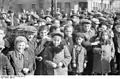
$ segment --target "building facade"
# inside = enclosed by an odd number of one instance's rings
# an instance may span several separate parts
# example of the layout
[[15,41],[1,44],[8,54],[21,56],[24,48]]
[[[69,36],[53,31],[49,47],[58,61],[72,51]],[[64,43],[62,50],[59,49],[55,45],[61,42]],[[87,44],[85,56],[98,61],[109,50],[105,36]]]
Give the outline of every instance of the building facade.
[[[14,12],[18,12],[22,10],[23,9],[29,10],[32,9],[39,11],[41,11],[43,8],[43,10],[50,9],[52,5],[51,2],[52,0],[0,0],[0,7],[3,7],[7,10],[11,8]],[[110,0],[53,0],[55,1],[56,1],[57,8],[61,8],[60,9],[65,11],[68,12],[72,9],[76,9],[80,7],[83,9],[87,8],[89,11],[96,9],[97,10],[107,8],[109,8],[109,4]]]

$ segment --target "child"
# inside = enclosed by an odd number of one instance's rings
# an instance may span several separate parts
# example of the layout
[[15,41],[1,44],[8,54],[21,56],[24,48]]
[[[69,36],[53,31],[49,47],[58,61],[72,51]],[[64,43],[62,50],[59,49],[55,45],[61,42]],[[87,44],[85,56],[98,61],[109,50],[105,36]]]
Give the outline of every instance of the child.
[[47,75],[68,75],[68,64],[70,63],[71,59],[70,53],[66,45],[65,47],[62,43],[61,45],[62,39],[64,37],[62,33],[60,32],[55,32],[57,33],[53,33],[52,36],[52,44],[46,48],[45,47],[44,58],[44,62],[46,66]]
[[10,61],[10,62],[14,69],[15,75],[33,75],[34,74],[35,66],[35,60],[32,55],[31,53],[26,50],[28,46],[27,41],[27,39],[26,38],[22,36],[18,36],[18,38],[17,36],[14,42],[14,46],[15,46],[13,51],[8,52],[8,55],[7,55]]
[[83,74],[84,69],[86,66],[87,61],[85,60],[86,58],[86,54],[87,54],[86,50],[81,44],[84,39],[84,35],[81,33],[77,33],[76,36],[76,45],[74,45],[73,52],[73,56],[72,54],[73,58],[72,63],[74,68],[76,68],[76,70],[75,70],[77,75],[79,75]]
[[[65,42],[67,45],[70,52],[71,57],[72,56],[73,48],[73,35],[72,37],[73,31],[73,27],[71,26],[65,26],[64,31],[65,37],[64,35]],[[69,72],[68,70],[70,76],[70,73],[72,75],[73,74],[72,70],[72,66],[70,62],[68,69],[69,67]]]
[[38,32],[39,33],[38,36],[39,37],[38,44],[36,48],[36,52],[35,50],[36,54],[35,52],[36,56],[36,68],[35,75],[45,75],[46,74],[45,71],[45,66],[42,60],[43,58],[43,52],[49,41],[51,41],[51,39],[48,35],[49,31],[49,28],[46,26],[41,26]]
[[98,45],[94,46],[93,51],[94,55],[93,58],[94,56],[93,67],[93,74],[97,75],[98,74],[106,75],[107,74],[111,71],[110,64],[112,58],[114,58],[114,52],[115,54],[114,46],[110,39],[109,32],[105,31],[101,33],[100,39],[100,43]]

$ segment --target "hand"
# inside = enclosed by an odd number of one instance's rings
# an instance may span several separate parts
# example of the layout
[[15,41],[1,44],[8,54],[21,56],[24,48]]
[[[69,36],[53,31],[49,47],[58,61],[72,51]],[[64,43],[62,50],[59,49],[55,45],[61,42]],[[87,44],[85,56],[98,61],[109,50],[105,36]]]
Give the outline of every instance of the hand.
[[97,41],[90,44],[94,45],[97,45],[101,42],[99,41]]
[[23,71],[26,75],[29,71],[29,68],[24,68]]
[[75,64],[73,64],[73,67],[76,68],[78,66]]
[[52,67],[55,68],[57,68],[57,64],[56,63],[52,63]]
[[62,67],[63,65],[63,63],[61,61],[58,65],[58,67]]
[[36,58],[38,61],[42,61],[44,59],[40,56]]
[[85,62],[84,64],[84,68],[86,68],[87,64]]

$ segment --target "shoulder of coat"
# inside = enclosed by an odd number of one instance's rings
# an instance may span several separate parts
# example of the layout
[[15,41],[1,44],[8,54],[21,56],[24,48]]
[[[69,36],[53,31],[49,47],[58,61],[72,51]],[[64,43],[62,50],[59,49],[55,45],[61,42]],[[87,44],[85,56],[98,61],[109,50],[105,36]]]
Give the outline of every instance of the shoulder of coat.
[[8,55],[12,55],[16,52],[14,51],[10,51],[9,50]]

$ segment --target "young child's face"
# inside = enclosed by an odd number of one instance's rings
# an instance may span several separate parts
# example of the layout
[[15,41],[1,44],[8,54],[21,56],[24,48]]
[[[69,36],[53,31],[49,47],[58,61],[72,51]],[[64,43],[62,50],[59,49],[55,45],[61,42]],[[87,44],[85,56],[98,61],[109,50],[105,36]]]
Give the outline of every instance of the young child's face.
[[35,35],[31,34],[27,36],[27,37],[29,41],[33,40],[34,36]]
[[106,34],[105,34],[101,37],[105,40],[108,40],[109,38],[110,37]]
[[57,20],[53,23],[58,27],[60,27],[60,22],[61,21]]
[[2,38],[6,35],[5,34],[3,30],[0,30],[0,39],[4,39]]
[[87,32],[90,31],[91,28],[91,24],[84,24],[84,28]]
[[107,26],[106,25],[102,25],[101,27],[103,31],[106,30],[107,30]]
[[48,31],[46,30],[42,30],[40,33],[40,37],[43,38],[47,36],[48,35]]
[[16,49],[19,51],[25,51],[23,50],[27,47],[26,46],[25,42],[19,42],[18,44],[17,42]]
[[56,47],[59,46],[62,40],[63,39],[59,36],[54,36],[53,39],[53,43]]
[[78,37],[76,40],[78,45],[82,45],[81,44],[83,40],[83,38],[82,37]]
[[66,28],[65,31],[65,35],[68,36],[72,36],[73,30],[72,28]]

